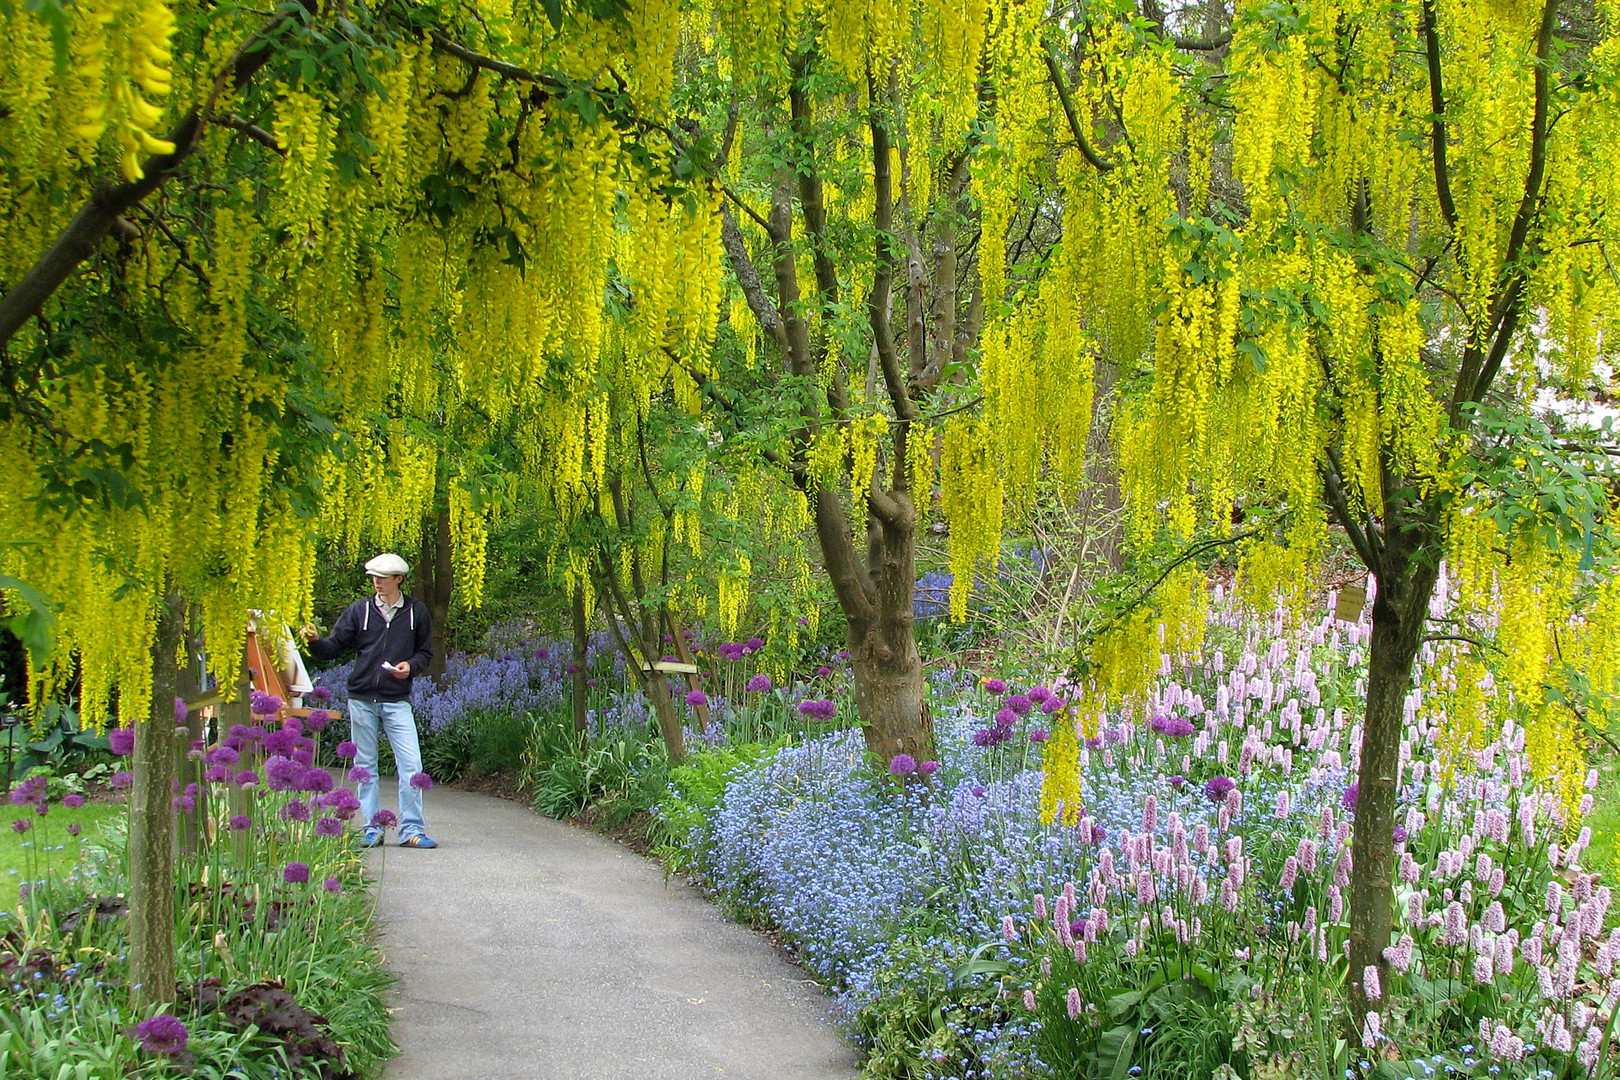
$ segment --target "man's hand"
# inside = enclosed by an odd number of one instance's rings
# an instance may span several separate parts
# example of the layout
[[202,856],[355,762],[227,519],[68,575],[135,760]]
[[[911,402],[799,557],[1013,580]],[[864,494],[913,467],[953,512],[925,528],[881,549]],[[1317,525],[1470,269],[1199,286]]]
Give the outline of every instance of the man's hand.
[[320,636],[318,628],[312,623],[307,623],[296,630],[296,635],[303,643],[308,644]]
[[391,669],[391,674],[397,679],[405,679],[409,677],[411,673],[410,663],[406,662],[402,662]]

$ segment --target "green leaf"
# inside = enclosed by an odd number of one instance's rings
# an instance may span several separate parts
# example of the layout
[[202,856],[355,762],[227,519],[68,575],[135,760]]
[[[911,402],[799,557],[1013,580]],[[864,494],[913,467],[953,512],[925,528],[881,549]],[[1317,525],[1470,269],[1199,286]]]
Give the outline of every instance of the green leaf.
[[1138,1029],[1131,1025],[1120,1025],[1104,1033],[1098,1041],[1089,1072],[1090,1080],[1125,1080],[1128,1074],[1138,1037]]
[[54,646],[55,608],[44,595],[20,580],[0,574],[0,590],[11,592],[21,599],[24,609],[13,614],[4,624],[19,640],[27,650],[32,664],[37,668],[47,663]]

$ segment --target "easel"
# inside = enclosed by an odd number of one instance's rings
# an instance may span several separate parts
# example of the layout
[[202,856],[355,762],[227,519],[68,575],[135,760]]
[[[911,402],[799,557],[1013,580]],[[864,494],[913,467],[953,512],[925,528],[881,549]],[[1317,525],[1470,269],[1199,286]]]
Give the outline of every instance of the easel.
[[[217,709],[219,734],[238,724],[249,726],[254,719],[250,706],[250,694],[256,690],[280,700],[283,706],[273,715],[278,727],[289,718],[305,719],[318,709],[293,705],[273,649],[267,649],[256,629],[249,629],[245,638],[243,663],[234,701],[225,702],[223,692],[218,689],[186,703],[188,714],[189,742],[205,740],[206,717],[203,710]],[[208,820],[201,801],[205,786],[199,785],[197,813],[181,816],[179,831],[181,847],[195,847],[198,840],[198,822]],[[252,795],[232,784],[228,796],[232,814],[247,814],[251,808]],[[238,768],[258,770],[262,765],[261,754],[246,750]],[[181,748],[181,776],[191,771],[191,761],[184,755],[189,746]],[[232,842],[245,848],[247,841],[245,834],[235,833]],[[335,720],[341,715],[336,709],[319,709]],[[245,858],[245,849],[237,852]]]

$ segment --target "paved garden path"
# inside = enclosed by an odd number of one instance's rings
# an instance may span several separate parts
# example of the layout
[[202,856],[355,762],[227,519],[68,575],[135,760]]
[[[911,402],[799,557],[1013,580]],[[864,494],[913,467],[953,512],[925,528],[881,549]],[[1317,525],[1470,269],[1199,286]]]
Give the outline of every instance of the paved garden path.
[[386,1070],[387,1080],[613,1080],[683,1080],[716,1076],[781,1080],[850,1080],[858,1070],[856,1055],[827,1021],[828,999],[760,936],[725,920],[698,892],[674,880],[666,886],[661,868],[600,836],[546,819],[511,801],[437,787],[426,797],[429,832],[443,846],[431,852],[389,847],[368,855],[374,873],[381,868],[381,943],[390,968],[401,978],[395,993],[394,1036],[402,1051]]

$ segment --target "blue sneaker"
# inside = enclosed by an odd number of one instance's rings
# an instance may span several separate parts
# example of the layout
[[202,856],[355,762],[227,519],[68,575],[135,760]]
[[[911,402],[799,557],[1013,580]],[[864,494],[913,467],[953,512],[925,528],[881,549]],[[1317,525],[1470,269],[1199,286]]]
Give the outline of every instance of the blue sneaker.
[[428,849],[437,848],[437,843],[425,834],[417,834],[400,841],[399,846],[409,848]]
[[383,842],[383,830],[375,827],[367,827],[363,832],[361,842],[361,846],[365,848],[371,848],[381,846]]

